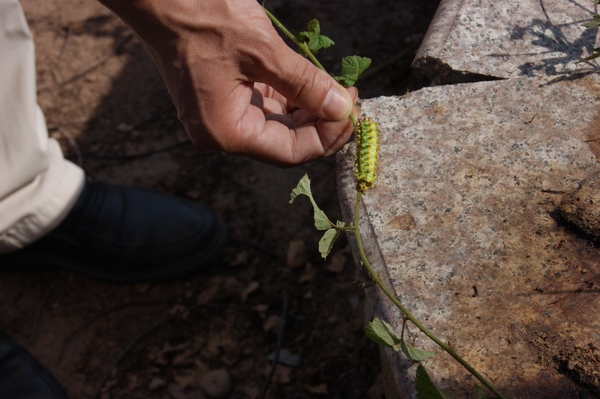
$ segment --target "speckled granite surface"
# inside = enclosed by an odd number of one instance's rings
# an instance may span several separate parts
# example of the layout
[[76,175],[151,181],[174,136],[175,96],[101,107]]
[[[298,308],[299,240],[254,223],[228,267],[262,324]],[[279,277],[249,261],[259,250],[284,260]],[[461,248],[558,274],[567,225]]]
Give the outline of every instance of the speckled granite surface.
[[575,63],[589,54],[595,45],[597,29],[587,30],[581,24],[592,19],[598,6],[590,0],[527,0],[513,1],[443,0],[415,59],[413,66],[423,71],[438,83],[448,83],[472,81],[474,74],[500,78],[555,75],[567,72],[588,70],[597,64]]
[[[563,196],[599,173],[600,109],[600,76],[571,76],[566,80],[523,78],[428,88],[400,97],[381,97],[362,102],[362,112],[380,120],[382,132],[378,183],[364,198],[362,229],[368,251],[378,272],[392,284],[399,297],[416,316],[453,347],[510,398],[578,398],[600,385],[600,254],[597,246],[569,226],[557,211]],[[425,363],[438,385],[460,398],[474,397],[474,379],[447,355],[439,354]],[[350,220],[354,208],[353,143],[338,154],[339,193],[346,220]],[[393,373],[396,392],[402,398],[415,397],[413,382],[414,368],[388,350],[383,365]],[[374,287],[367,289],[376,314],[401,329],[398,314]],[[437,350],[429,340],[409,325],[409,339],[418,347]]]

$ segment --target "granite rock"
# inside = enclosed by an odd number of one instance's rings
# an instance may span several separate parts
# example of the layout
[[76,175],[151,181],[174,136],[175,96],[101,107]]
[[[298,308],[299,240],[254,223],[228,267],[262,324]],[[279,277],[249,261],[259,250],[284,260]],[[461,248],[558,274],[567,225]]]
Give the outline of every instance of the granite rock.
[[590,54],[596,43],[597,29],[587,30],[582,23],[592,20],[598,6],[589,0],[526,0],[518,1],[442,0],[434,19],[415,58],[413,66],[425,73],[437,84],[465,82],[522,76],[551,76],[574,72],[584,72],[597,67],[596,62],[576,63]]
[[[363,197],[361,228],[366,251],[377,271],[418,319],[455,349],[507,397],[541,399],[578,397],[580,390],[595,391],[600,384],[600,304],[599,298],[600,254],[597,245],[571,228],[558,211],[563,196],[600,172],[598,138],[600,123],[600,77],[593,75],[571,75],[568,80],[524,77],[506,80],[427,88],[399,97],[380,97],[362,102],[362,112],[381,121],[378,181]],[[474,397],[474,378],[446,354],[440,353],[425,363],[437,386],[454,394],[456,398]],[[347,145],[338,155],[338,188],[345,220],[351,220],[354,209],[355,185],[353,174],[354,144]],[[395,396],[414,399],[414,365],[390,350],[385,350],[383,369],[390,372]],[[374,286],[366,290],[376,315],[392,324],[399,333],[402,323],[397,310]],[[409,322],[407,336],[411,344],[427,350],[440,350]]]

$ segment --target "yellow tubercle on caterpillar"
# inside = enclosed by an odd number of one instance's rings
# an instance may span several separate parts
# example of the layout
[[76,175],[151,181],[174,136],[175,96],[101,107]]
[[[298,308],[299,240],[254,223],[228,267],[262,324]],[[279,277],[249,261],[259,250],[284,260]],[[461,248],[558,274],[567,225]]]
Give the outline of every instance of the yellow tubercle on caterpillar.
[[379,123],[375,120],[369,117],[363,117],[355,124],[355,135],[357,147],[356,152],[355,169],[356,189],[363,193],[367,190],[373,188],[376,179],[376,175],[379,145]]

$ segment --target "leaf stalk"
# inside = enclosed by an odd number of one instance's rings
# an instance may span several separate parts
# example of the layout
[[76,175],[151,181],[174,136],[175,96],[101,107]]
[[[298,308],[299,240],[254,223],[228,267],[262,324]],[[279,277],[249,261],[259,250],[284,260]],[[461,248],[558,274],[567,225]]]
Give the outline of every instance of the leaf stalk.
[[[487,379],[480,374],[450,346],[437,337],[415,318],[412,314],[390,290],[375,271],[367,258],[359,231],[360,207],[362,196],[362,192],[357,190],[353,224],[346,226],[341,226],[335,225],[327,219],[327,221],[334,229],[353,232],[361,261],[372,279],[381,290],[404,315],[403,319],[401,340],[404,340],[404,334],[406,321],[410,320],[419,330],[451,356],[482,383],[486,387],[499,399],[506,399]],[[301,53],[312,61],[317,67],[326,72],[325,68],[321,64],[310,50],[307,44],[300,41],[270,12],[263,5],[263,10],[274,25],[278,28],[291,40],[297,45]],[[298,192],[310,197],[314,207],[319,208],[311,197],[309,190],[305,192]],[[356,129],[357,122],[352,113],[348,116]],[[363,70],[357,71],[359,75],[368,65],[361,69]],[[293,194],[291,202],[295,196]]]
[[291,40],[299,47],[304,56],[308,57],[317,67],[324,71],[326,71],[322,65],[314,55],[309,49],[306,43],[303,43],[297,40],[297,39],[273,14],[263,7],[266,14],[273,23],[275,25]]

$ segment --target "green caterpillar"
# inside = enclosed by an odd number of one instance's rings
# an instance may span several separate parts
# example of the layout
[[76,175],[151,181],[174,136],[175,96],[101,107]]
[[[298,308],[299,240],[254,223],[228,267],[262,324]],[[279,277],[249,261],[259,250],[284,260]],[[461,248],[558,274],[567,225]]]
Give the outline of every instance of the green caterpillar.
[[355,176],[358,190],[363,193],[367,190],[374,187],[376,176],[377,163],[379,146],[379,123],[370,117],[364,117],[359,120],[355,126],[355,132],[357,147],[355,165]]

